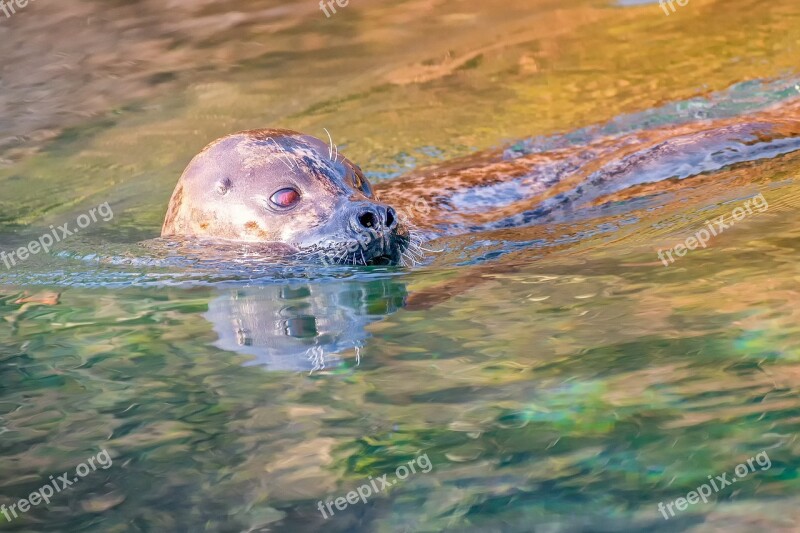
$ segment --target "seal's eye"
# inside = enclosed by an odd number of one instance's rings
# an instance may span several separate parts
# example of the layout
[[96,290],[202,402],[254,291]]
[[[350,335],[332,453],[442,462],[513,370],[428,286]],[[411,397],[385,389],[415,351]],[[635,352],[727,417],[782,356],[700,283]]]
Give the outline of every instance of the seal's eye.
[[361,191],[364,195],[368,197],[372,197],[372,192],[371,187],[368,181],[357,173],[354,173],[353,178],[353,183],[355,188]]
[[286,209],[295,205],[300,199],[300,193],[296,190],[292,188],[285,188],[274,193],[270,198],[270,202],[276,207],[282,209]]

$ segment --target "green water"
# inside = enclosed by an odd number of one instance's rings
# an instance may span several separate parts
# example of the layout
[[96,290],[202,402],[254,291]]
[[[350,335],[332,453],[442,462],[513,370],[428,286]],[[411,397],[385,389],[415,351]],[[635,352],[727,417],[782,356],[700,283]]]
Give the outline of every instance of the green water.
[[[581,143],[585,138],[742,115],[794,101],[800,82],[800,6],[793,0],[695,0],[666,17],[657,3],[623,7],[604,1],[561,0],[360,2],[355,0],[328,20],[314,2],[201,2],[167,8],[157,2],[49,5],[42,1],[3,22],[11,41],[24,41],[1,81],[23,101],[48,71],[59,90],[5,115],[5,133],[23,140],[4,149],[0,171],[0,250],[12,250],[107,201],[115,214],[42,254],[0,272],[0,501],[8,506],[106,448],[113,462],[8,523],[0,514],[0,529],[11,531],[797,531],[800,346],[797,254],[800,152],[780,150],[695,176],[676,185],[549,224],[438,238],[431,246],[444,249],[417,268],[334,268],[167,260],[139,242],[157,237],[170,192],[187,161],[209,141],[230,131],[263,126],[287,127],[323,137],[325,130],[377,182],[484,149],[512,146],[517,153]],[[657,256],[760,192],[769,205],[665,268]],[[771,463],[665,521],[658,509],[764,451]],[[317,502],[334,500],[424,454],[433,466],[324,519]],[[64,42],[61,55],[41,52],[60,34],[74,37],[88,56]]]

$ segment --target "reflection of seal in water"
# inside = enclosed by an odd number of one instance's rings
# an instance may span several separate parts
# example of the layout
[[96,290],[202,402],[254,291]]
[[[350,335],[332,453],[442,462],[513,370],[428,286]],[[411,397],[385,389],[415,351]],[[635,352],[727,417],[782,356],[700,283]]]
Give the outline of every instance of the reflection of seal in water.
[[162,238],[189,237],[251,243],[277,244],[303,256],[335,263],[370,264],[402,264],[402,255],[410,239],[408,230],[391,207],[379,202],[359,168],[318,139],[287,130],[249,130],[227,136],[212,143],[193,159],[182,175],[172,196],[162,230]]
[[405,304],[406,286],[394,279],[363,282],[333,283],[298,283],[245,287],[221,291],[219,295],[211,300],[204,317],[211,322],[219,339],[214,343],[218,348],[243,354],[253,359],[249,364],[262,365],[272,370],[285,370],[312,371],[335,368],[344,361],[338,354],[365,346],[369,336],[366,326],[396,311]]

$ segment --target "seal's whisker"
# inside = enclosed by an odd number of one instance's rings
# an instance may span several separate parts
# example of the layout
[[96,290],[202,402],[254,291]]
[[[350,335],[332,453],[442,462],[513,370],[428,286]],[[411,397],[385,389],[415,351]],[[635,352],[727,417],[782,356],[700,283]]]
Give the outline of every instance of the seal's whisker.
[[422,236],[421,232],[415,228],[413,227],[408,229],[410,243],[418,246],[422,244],[425,240]]
[[419,243],[413,240],[411,240],[407,243],[407,247],[410,249],[415,249],[419,247]]
[[412,243],[410,243],[408,249],[407,247],[406,251],[415,255],[415,256],[419,256],[423,258],[425,257],[425,253],[423,251],[419,250],[417,245]]
[[407,255],[406,254],[405,252],[401,252],[401,254],[402,256],[410,261],[412,265],[412,267],[416,267],[417,266],[417,262],[414,258]]
[[422,242],[420,238],[414,235],[412,235],[408,242],[408,246],[419,246],[421,242]]
[[433,253],[443,253],[444,251],[444,249],[436,250],[423,247],[419,245],[415,245],[421,250]]
[[418,253],[414,252],[410,250],[406,250],[406,253],[417,261],[420,262],[424,260],[424,256],[423,256]]
[[[332,137],[328,130],[325,128],[323,128],[329,138],[329,159],[339,163],[339,157],[338,146],[333,142]],[[343,156],[341,162],[344,162],[344,156]]]
[[424,260],[424,256],[416,252],[415,252],[408,250],[405,252],[410,255],[412,257],[419,262],[425,261]]
[[418,243],[414,242],[409,243],[409,247],[411,247],[415,250],[417,250],[421,252],[438,253],[443,253],[444,249],[437,250],[428,248],[422,246]]
[[279,156],[282,162],[291,170],[294,168],[292,159],[287,157],[285,160],[285,158],[287,155],[285,151],[277,142],[274,138],[268,139],[274,144],[280,155]]
[[329,159],[332,159],[333,151],[333,142],[332,137],[328,130],[325,128],[322,129],[325,131],[329,138],[330,143],[329,146]]
[[409,238],[408,247],[422,252],[439,253],[443,253],[445,249],[438,250],[424,247],[422,244],[424,240],[419,233],[419,232],[413,229],[409,229]]

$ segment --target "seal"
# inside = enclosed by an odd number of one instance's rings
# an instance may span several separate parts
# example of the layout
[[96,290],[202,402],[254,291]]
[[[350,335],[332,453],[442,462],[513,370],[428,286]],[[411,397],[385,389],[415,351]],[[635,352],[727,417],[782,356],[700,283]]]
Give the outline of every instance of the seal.
[[260,244],[282,254],[329,263],[361,265],[380,264],[404,264],[403,255],[411,240],[411,230],[392,207],[379,201],[360,168],[320,139],[293,131],[280,129],[261,129],[235,133],[214,141],[193,158],[181,176],[171,197],[160,236],[169,239],[187,238],[225,242]]

